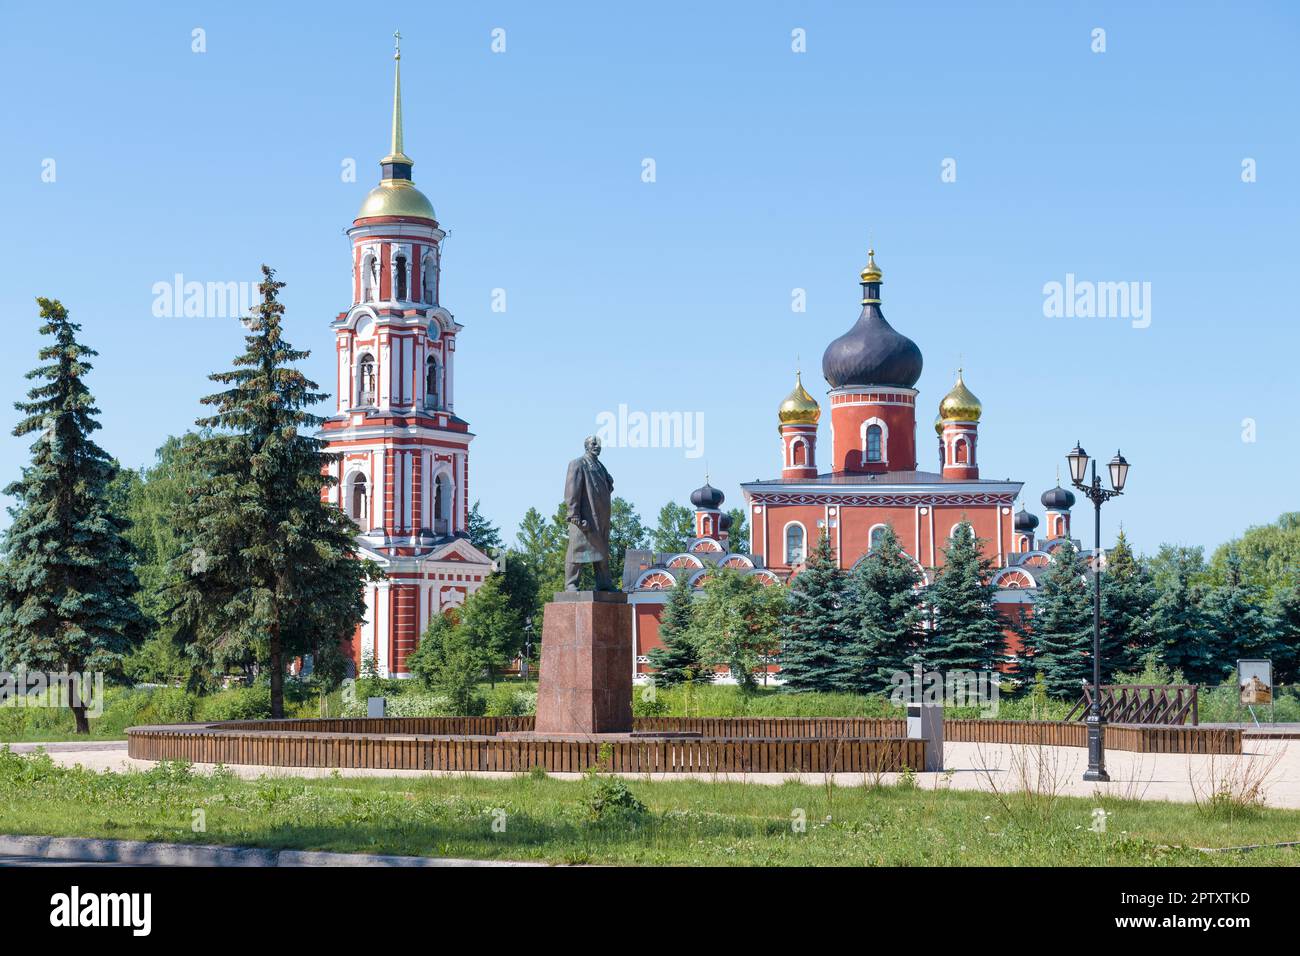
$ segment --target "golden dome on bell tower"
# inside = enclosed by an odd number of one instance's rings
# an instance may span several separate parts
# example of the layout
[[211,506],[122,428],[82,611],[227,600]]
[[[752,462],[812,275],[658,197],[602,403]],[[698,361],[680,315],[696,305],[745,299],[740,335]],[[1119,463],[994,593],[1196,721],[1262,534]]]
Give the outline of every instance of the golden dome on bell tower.
[[820,417],[820,406],[801,384],[801,373],[797,372],[795,386],[779,406],[778,416],[781,425],[793,424],[816,425]]
[[414,186],[411,176],[414,161],[404,153],[400,71],[400,32],[394,37],[398,44],[394,54],[395,74],[391,141],[389,153],[380,161],[382,173],[381,181],[365,198],[355,219],[381,217],[403,217],[436,220],[434,209],[428,198]]
[[982,413],[982,405],[977,397],[968,389],[963,380],[962,369],[958,368],[956,384],[942,400],[939,407],[940,420],[949,421],[978,422]]

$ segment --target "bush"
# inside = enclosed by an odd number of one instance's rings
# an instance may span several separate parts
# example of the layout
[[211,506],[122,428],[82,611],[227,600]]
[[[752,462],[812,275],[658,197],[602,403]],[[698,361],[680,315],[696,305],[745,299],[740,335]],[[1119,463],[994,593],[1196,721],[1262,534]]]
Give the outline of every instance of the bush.
[[511,717],[533,715],[536,711],[537,696],[535,692],[528,692],[503,685],[494,689],[488,694],[485,711],[488,716]]
[[[457,713],[449,699],[445,695],[424,693],[407,693],[386,698],[386,715],[394,717],[460,716],[478,716],[483,714],[485,702],[483,696],[475,695],[471,700],[471,713]],[[365,717],[367,713],[367,701],[363,698],[359,698],[343,705],[342,717]]]
[[142,719],[149,714],[152,721],[160,724],[187,723],[194,721],[198,698],[181,688],[160,688],[151,692],[147,708],[142,708],[139,713]]
[[271,697],[269,687],[254,686],[243,688],[233,688],[199,700],[198,719],[204,721],[255,720],[271,718]]
[[633,717],[655,717],[668,715],[670,708],[667,700],[660,696],[661,688],[655,687],[653,693],[647,693],[644,689],[640,692],[634,692],[633,703]]
[[623,779],[592,774],[590,778],[590,783],[583,797],[582,804],[589,818],[597,822],[605,822],[643,816],[648,810],[644,803],[639,800]]

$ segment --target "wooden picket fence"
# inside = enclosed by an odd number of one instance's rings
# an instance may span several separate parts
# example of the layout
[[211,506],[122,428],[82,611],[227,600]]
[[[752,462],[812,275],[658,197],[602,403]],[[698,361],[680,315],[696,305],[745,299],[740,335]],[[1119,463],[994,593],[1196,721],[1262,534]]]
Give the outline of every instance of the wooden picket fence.
[[[129,728],[128,755],[140,759],[277,766],[522,772],[537,767],[556,772],[582,771],[597,764],[604,746],[609,770],[617,772],[765,773],[843,771],[893,772],[924,766],[924,742],[905,739],[906,722],[897,718],[636,718],[633,731],[639,734],[696,734],[700,736],[595,740],[503,738],[496,735],[532,731],[533,717],[392,717],[245,721]],[[1107,749],[1147,753],[1240,754],[1241,729],[1109,724],[1104,731]],[[945,741],[1086,747],[1086,725],[1072,722],[957,719],[945,721]]]
[[924,766],[924,741],[877,738],[663,738],[604,740],[518,739],[481,736],[437,736],[409,734],[229,729],[221,725],[178,725],[130,728],[128,732],[128,753],[138,759],[296,767],[341,767],[392,770],[427,770],[525,772],[535,767],[554,772],[581,772],[597,765],[610,772],[645,773],[682,773],[896,772]]

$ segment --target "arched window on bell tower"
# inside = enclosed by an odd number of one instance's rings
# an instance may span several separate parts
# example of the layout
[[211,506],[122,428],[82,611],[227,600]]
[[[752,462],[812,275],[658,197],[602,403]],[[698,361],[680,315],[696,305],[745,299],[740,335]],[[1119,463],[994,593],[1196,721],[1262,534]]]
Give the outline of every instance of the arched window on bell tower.
[[454,504],[454,488],[450,475],[444,472],[435,477],[434,498],[433,531],[437,535],[446,535],[451,533],[452,527],[452,511]]
[[378,269],[376,257],[373,253],[368,253],[362,256],[361,269],[361,301],[366,302],[376,301],[378,293]]
[[407,256],[400,254],[395,257],[396,300],[403,301],[407,300],[408,282]]
[[369,353],[365,353],[359,359],[357,369],[357,405],[362,406],[374,405],[376,398],[376,375],[374,358]]
[[421,284],[423,303],[431,305],[436,304],[437,275],[435,255],[430,253],[425,255],[422,264]]
[[346,511],[348,515],[362,530],[366,530],[368,525],[368,490],[365,476],[359,472],[352,476],[346,489]]
[[435,409],[440,408],[442,404],[440,386],[440,369],[436,357],[430,356],[426,362],[425,395],[425,408]]

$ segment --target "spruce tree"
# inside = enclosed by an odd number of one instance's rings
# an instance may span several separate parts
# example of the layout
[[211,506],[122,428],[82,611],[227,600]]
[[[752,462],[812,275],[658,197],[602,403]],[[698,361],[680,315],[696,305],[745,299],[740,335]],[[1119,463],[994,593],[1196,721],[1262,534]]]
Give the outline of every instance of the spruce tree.
[[284,715],[283,681],[286,665],[297,656],[313,653],[317,669],[338,677],[344,663],[340,649],[364,620],[363,582],[379,575],[373,563],[357,559],[354,524],[337,507],[322,500],[321,489],[335,484],[328,467],[335,459],[311,433],[323,420],[306,410],[327,397],[293,365],[310,354],[293,348],[282,337],[283,306],[276,295],[284,285],[263,265],[262,300],[247,321],[246,351],[235,359],[233,369],[209,377],[228,388],[202,399],[215,413],[197,422],[206,432],[191,451],[199,478],[191,498],[178,513],[178,526],[186,547],[176,560],[174,606],[185,637],[218,667],[250,658],[269,673],[272,717]]
[[702,656],[691,628],[692,620],[693,596],[688,574],[681,574],[669,594],[659,625],[659,638],[663,646],[651,649],[648,655],[650,663],[655,669],[653,677],[656,686],[667,687],[690,681],[711,679],[711,671],[702,662]]
[[946,672],[959,670],[992,671],[1005,661],[1004,625],[993,602],[996,589],[991,582],[994,571],[993,561],[983,555],[982,544],[967,521],[958,524],[944,553],[944,564],[928,594],[932,628],[921,650],[921,657],[925,667]]
[[1112,674],[1140,669],[1142,657],[1152,644],[1151,610],[1157,596],[1149,571],[1135,556],[1122,528],[1113,548],[1109,551],[1101,578],[1102,590],[1102,683],[1108,683]]
[[1081,694],[1083,681],[1091,683],[1092,673],[1091,655],[1093,602],[1092,593],[1085,579],[1089,570],[1071,541],[1066,540],[1055,552],[1038,588],[1031,622],[1034,650],[1033,667],[1041,675],[1048,694],[1053,697],[1074,700]]
[[1210,589],[1205,597],[1204,608],[1211,633],[1215,665],[1206,676],[1223,680],[1235,670],[1236,660],[1258,658],[1275,659],[1281,647],[1276,620],[1272,616],[1262,588],[1247,579],[1243,571],[1241,556],[1235,548],[1229,548],[1224,557],[1224,583]]
[[474,547],[486,554],[494,556],[503,546],[500,530],[485,516],[480,513],[480,501],[475,500],[470,511],[467,530],[470,542]]
[[840,689],[855,693],[879,692],[890,688],[895,672],[911,668],[922,635],[923,607],[919,588],[922,578],[916,566],[903,550],[892,527],[886,526],[876,545],[858,564],[849,577],[847,592],[847,642],[845,657],[849,666]]
[[1153,638],[1167,668],[1181,671],[1188,681],[1198,683],[1218,681],[1222,676],[1213,634],[1204,607],[1205,589],[1200,579],[1204,572],[1203,554],[1199,548],[1163,545],[1151,563],[1158,594],[1151,613]]
[[[83,378],[93,368],[87,359],[97,353],[77,341],[79,328],[59,301],[38,297],[43,334],[53,339],[37,353],[42,364],[27,374],[28,380],[41,380],[16,407],[24,416],[12,432],[17,437],[35,434],[31,462],[4,492],[16,500],[9,510],[13,522],[4,534],[4,563],[0,575],[0,665],[9,670],[19,669],[83,675],[120,673],[126,655],[144,638],[145,618],[134,600],[139,588],[126,535],[129,523],[112,504],[110,490],[119,468],[89,436],[100,427],[97,408]],[[73,714],[78,735],[90,732],[82,689],[69,683],[67,702]]]
[[845,604],[846,594],[846,576],[839,567],[827,534],[824,530],[805,565],[789,585],[786,606],[780,622],[780,665],[784,688],[793,691],[831,691],[844,687],[853,667],[845,655],[849,626]]

